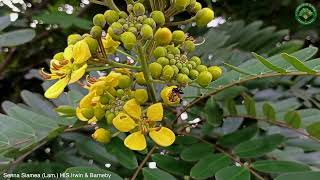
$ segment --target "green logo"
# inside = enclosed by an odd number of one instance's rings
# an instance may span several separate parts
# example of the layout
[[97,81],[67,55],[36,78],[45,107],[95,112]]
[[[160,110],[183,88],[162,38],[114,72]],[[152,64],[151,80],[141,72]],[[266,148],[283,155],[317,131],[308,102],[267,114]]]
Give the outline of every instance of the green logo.
[[300,5],[296,8],[295,15],[295,17],[299,23],[303,24],[304,25],[308,25],[313,23],[316,19],[318,15],[317,12],[316,8],[311,4],[309,3],[304,3]]

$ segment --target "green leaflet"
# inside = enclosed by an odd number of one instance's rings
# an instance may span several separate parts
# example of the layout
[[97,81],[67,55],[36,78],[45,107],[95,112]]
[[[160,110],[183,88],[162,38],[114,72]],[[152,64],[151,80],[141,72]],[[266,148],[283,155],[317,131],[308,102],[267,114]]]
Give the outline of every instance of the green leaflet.
[[304,72],[310,73],[313,74],[317,72],[313,70],[308,67],[297,58],[291,55],[284,53],[281,54],[281,55],[284,60],[285,60],[293,66],[298,70]]
[[286,70],[283,69],[274,65],[268,61],[268,60],[257,54],[253,52],[252,51],[252,55],[267,67],[271,70],[272,70],[279,73],[286,73]]

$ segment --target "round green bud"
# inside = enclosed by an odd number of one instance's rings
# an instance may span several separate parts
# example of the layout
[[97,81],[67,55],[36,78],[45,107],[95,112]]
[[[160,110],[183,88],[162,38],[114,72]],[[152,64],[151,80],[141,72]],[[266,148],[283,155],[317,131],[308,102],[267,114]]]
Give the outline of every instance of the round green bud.
[[100,119],[104,118],[105,114],[105,110],[104,112],[103,108],[99,107],[95,107],[94,110],[94,115],[97,119],[98,120],[102,120]]
[[167,58],[170,59],[174,59],[176,57],[174,55],[170,53],[170,54],[167,55]]
[[170,59],[170,65],[175,65],[176,64],[176,60],[174,59]]
[[151,17],[156,23],[157,24],[160,26],[163,26],[165,23],[165,17],[163,13],[164,12],[158,11],[153,11],[150,15]]
[[143,24],[147,24],[150,25],[154,30],[156,27],[156,22],[151,18],[146,18],[143,22]]
[[207,71],[207,67],[204,65],[198,65],[196,68],[197,71],[201,73],[201,72],[206,71]]
[[122,97],[124,94],[125,93],[123,89],[117,89],[117,97]]
[[207,71],[204,71],[202,72],[198,75],[197,82],[200,86],[205,87],[209,85],[209,84],[212,80],[212,75],[211,73]]
[[149,69],[151,74],[153,78],[157,79],[161,76],[162,70],[162,65],[156,62],[152,62],[154,63],[149,64]]
[[94,109],[91,107],[87,107],[89,108],[82,108],[81,110],[81,114],[87,119],[91,119],[94,115]]
[[62,55],[65,53],[62,52],[58,52],[60,53],[55,54],[53,58],[54,59],[60,61],[64,60],[64,56]]
[[105,115],[105,117],[107,121],[108,124],[112,124],[113,119],[115,118],[115,114],[110,112],[111,111],[107,111]]
[[157,62],[163,66],[169,65],[169,59],[165,57],[161,57],[157,59]]
[[119,17],[121,18],[125,18],[124,19],[128,17],[128,14],[124,11],[120,11],[119,13]]
[[139,72],[141,73],[136,73],[135,76],[136,82],[140,85],[145,85],[146,84],[146,80],[145,80],[143,72]]
[[170,53],[173,55],[179,55],[180,53],[180,52],[179,48],[174,46],[175,45],[171,45],[167,46],[167,49],[169,52]]
[[196,68],[197,65],[196,62],[192,61],[188,61],[188,65],[189,64],[193,67],[190,69]]
[[193,41],[189,40],[185,41],[182,45],[182,49],[186,52],[193,52],[195,49],[195,45]]
[[93,23],[94,25],[99,26],[103,28],[104,28],[105,24],[106,24],[106,20],[103,14],[96,14],[93,18]]
[[196,2],[196,0],[190,0],[190,2],[188,6],[187,7],[188,10],[193,8],[195,6]]
[[178,62],[177,64],[176,62],[176,65],[178,69],[182,69],[183,67],[182,63]]
[[148,94],[146,90],[144,89],[137,89],[135,92],[135,100],[138,102],[136,103],[143,104],[146,102],[147,102],[148,98]]
[[119,35],[123,33],[123,25],[122,24],[118,22],[113,22],[115,23],[112,23],[110,27],[112,30],[112,31],[115,35]]
[[200,65],[201,63],[201,59],[199,57],[195,56],[194,55],[191,59],[191,61],[195,62],[197,64],[195,65]]
[[143,39],[152,39],[153,35],[153,30],[151,26],[147,24],[144,24],[141,29],[141,32],[140,32]]
[[97,128],[99,129],[96,129],[94,133],[92,135],[93,139],[98,142],[103,143],[109,143],[112,137],[111,138],[111,134],[109,130],[101,128]]
[[172,40],[176,45],[180,44],[185,41],[186,37],[184,32],[180,30],[175,30],[174,32],[173,30],[172,36]]
[[135,27],[129,27],[128,30],[128,32],[131,32],[136,35],[138,32],[137,28]]
[[105,105],[109,103],[109,97],[106,95],[102,95],[104,96],[100,96],[100,100],[99,100],[102,105]]
[[136,16],[139,16],[145,14],[145,8],[143,4],[141,3],[135,3],[133,7],[133,11]]
[[143,23],[143,22],[145,18],[142,16],[138,16],[137,19],[138,22]]
[[106,12],[105,10],[104,17],[105,19],[108,24],[110,25],[115,22],[119,20],[119,13],[117,11],[113,10],[107,10]]
[[167,55],[167,49],[164,47],[159,46],[159,47],[156,48],[153,52],[153,54],[155,58],[164,57]]
[[174,4],[173,4],[176,10],[180,11],[186,9],[186,7],[190,4],[190,0],[174,0]]
[[189,73],[189,69],[187,67],[183,67],[181,70],[181,73],[188,75]]
[[209,8],[204,8],[202,9],[196,13],[196,22],[197,26],[201,27],[206,26],[209,22],[213,20],[214,16],[214,12]]
[[177,82],[181,84],[187,84],[189,81],[189,77],[185,74],[179,73],[177,76]]
[[218,66],[212,66],[208,68],[208,71],[212,74],[213,80],[215,80],[219,78],[222,74],[222,69]]
[[127,6],[127,10],[129,13],[133,12],[133,5],[132,4],[128,4]]
[[120,22],[118,23],[123,24],[127,23],[127,20],[123,18],[121,18],[116,22]]
[[199,12],[202,8],[202,7],[201,3],[197,2],[196,3],[193,9],[192,10],[193,13],[195,13]]
[[186,67],[190,70],[193,69],[193,66],[189,63],[187,65],[186,63]]
[[177,75],[179,72],[179,68],[175,65],[171,65],[171,66],[174,70],[174,75]]
[[84,38],[85,42],[88,44],[91,54],[96,54],[97,51],[99,47],[98,42],[97,40],[91,37],[88,36]]
[[174,74],[174,70],[170,65],[166,65],[163,69],[162,76],[163,79],[168,81],[172,78]]
[[154,36],[154,38],[157,44],[162,45],[167,45],[171,42],[172,38],[172,34],[170,30],[171,29],[169,29],[165,27],[163,28],[159,28],[156,32]]
[[[143,26],[143,24],[139,23],[134,25],[136,26],[135,27],[139,30],[141,30]],[[152,28],[151,27],[151,29],[152,29]]]
[[118,86],[122,89],[125,89],[130,87],[132,83],[131,78],[127,75],[121,75],[119,78],[119,82]]
[[189,75],[190,79],[192,79],[193,80],[198,78],[199,72],[193,69],[191,71],[190,69]]
[[82,36],[79,34],[72,34],[68,36],[67,40],[67,44],[69,45],[73,45],[79,41],[82,40]]
[[129,50],[133,49],[133,48],[136,44],[137,40],[135,35],[131,32],[126,32],[122,34],[121,34],[120,38],[123,43],[125,48]]
[[99,26],[93,26],[91,29],[90,33],[93,38],[97,39],[101,38],[102,32],[102,28]]

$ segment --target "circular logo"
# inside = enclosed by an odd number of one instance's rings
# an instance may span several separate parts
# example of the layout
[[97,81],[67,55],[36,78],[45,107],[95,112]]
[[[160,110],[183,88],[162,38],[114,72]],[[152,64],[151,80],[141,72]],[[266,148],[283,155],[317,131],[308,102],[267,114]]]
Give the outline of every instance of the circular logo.
[[300,5],[296,8],[295,15],[295,17],[299,23],[304,24],[302,25],[307,25],[311,24],[316,20],[318,15],[317,12],[316,8],[311,4],[309,3],[304,3]]

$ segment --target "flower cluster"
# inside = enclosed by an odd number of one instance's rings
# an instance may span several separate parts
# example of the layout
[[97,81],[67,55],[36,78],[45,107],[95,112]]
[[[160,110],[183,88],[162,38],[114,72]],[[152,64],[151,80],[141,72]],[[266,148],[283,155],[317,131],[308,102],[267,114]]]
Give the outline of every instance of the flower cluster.
[[[190,54],[196,49],[195,39],[181,30],[171,31],[169,27],[181,23],[170,21],[171,17],[185,11],[191,13],[191,18],[180,22],[183,23],[195,22],[199,27],[207,25],[214,17],[213,11],[208,8],[202,8],[201,4],[195,0],[174,0],[169,4],[160,4],[158,8],[151,4],[152,11],[150,13],[143,3],[128,3],[127,12],[121,11],[116,8],[108,10],[103,14],[98,14],[93,17],[93,26],[89,34],[73,34],[68,37],[68,45],[64,52],[57,53],[50,62],[50,74],[42,69],[40,73],[45,80],[59,79],[45,93],[46,98],[58,98],[68,84],[80,81],[80,85],[89,91],[81,100],[75,109],[77,118],[96,127],[92,136],[97,142],[107,143],[120,133],[128,134],[123,143],[130,149],[140,151],[146,149],[149,139],[163,147],[170,146],[175,140],[175,133],[169,128],[165,127],[164,118],[164,107],[170,107],[179,106],[182,100],[183,87],[196,83],[204,88],[221,76],[222,72],[221,68],[217,66],[208,67],[202,63],[200,57]],[[97,70],[103,72],[101,76],[96,77],[88,75],[84,79],[85,73]],[[120,54],[127,58],[120,61],[114,58]],[[156,89],[154,84],[160,83],[163,89]]]

